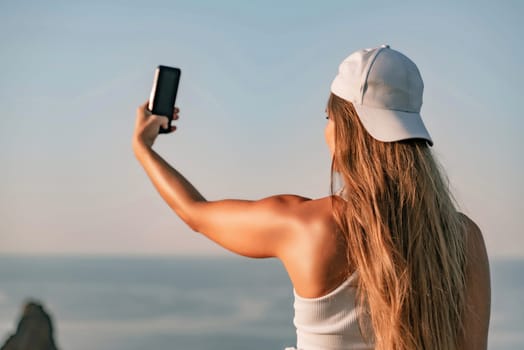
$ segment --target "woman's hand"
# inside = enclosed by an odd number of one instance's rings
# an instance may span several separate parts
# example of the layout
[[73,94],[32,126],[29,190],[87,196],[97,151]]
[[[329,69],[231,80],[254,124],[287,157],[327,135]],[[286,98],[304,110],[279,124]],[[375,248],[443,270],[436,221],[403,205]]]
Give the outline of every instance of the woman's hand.
[[[133,138],[133,150],[144,146],[150,148],[153,146],[155,140],[158,135],[160,127],[167,128],[168,122],[168,118],[164,116],[154,115],[147,109],[148,102],[146,102],[137,108],[135,126]],[[177,120],[178,118],[179,109],[175,107],[173,115],[173,120]],[[176,126],[171,126],[169,133],[176,131]]]

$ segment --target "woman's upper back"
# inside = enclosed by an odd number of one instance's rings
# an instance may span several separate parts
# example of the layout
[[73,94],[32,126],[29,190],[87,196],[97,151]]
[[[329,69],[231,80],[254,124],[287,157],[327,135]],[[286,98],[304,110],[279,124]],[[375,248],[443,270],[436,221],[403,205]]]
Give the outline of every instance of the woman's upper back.
[[[300,209],[295,211],[298,223],[297,228],[293,241],[280,257],[287,270],[294,287],[296,295],[301,298],[319,298],[331,292],[341,285],[354,271],[347,263],[347,248],[338,230],[332,212],[331,196],[319,199],[303,201],[299,203]],[[466,279],[466,312],[463,320],[465,332],[461,349],[483,349],[487,347],[487,338],[490,314],[490,279],[488,258],[482,234],[474,222],[462,214],[457,214],[462,216],[467,225],[467,233],[466,254],[467,258]]]

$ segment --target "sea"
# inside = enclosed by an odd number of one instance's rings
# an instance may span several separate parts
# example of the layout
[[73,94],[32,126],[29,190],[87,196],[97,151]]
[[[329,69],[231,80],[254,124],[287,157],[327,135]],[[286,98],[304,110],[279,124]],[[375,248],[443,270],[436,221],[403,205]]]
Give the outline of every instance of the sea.
[[[250,259],[238,257],[106,256],[26,256],[0,255],[0,347],[16,328],[23,304],[31,299],[41,302],[52,317],[55,338],[59,349],[82,350],[87,349],[132,350],[155,349],[278,350],[295,344],[296,335],[293,325],[293,290],[283,266],[276,259]],[[524,349],[524,259],[492,259],[491,264],[492,296],[489,350]]]

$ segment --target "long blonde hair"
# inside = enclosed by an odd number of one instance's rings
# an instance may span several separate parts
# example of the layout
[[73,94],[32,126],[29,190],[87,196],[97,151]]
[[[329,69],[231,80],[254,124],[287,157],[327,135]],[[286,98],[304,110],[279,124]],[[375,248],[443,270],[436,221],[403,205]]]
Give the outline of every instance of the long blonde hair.
[[386,143],[375,140],[364,129],[352,104],[331,93],[327,107],[328,113],[335,123],[335,148],[332,165],[332,195],[334,191],[335,176],[339,176],[343,183],[346,201],[333,196],[333,206],[334,216],[347,246],[348,268],[358,271],[357,304],[364,310],[359,323],[364,337],[370,342],[374,343],[377,350],[438,349],[452,350],[457,348],[463,329],[462,319],[465,306],[465,227],[457,210],[445,179],[425,140],[412,140]]

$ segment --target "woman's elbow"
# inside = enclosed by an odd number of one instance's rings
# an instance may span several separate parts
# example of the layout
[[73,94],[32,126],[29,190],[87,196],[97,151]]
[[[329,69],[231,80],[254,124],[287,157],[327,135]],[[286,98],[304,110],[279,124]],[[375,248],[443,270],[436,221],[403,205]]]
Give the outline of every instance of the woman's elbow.
[[203,224],[202,216],[196,206],[192,206],[191,208],[187,208],[187,207],[180,211],[176,213],[185,223],[189,228],[195,232],[202,232],[202,228]]
[[192,231],[201,233],[201,226],[198,220],[197,220],[193,218],[189,218],[185,219],[182,219]]

